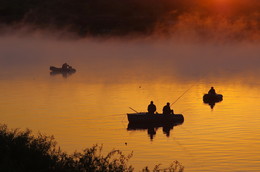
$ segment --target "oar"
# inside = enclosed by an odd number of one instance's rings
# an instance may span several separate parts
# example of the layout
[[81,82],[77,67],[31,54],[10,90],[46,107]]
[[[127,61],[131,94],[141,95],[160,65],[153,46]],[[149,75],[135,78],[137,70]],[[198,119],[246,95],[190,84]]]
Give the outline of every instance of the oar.
[[139,112],[130,107],[129,106],[130,109],[137,113],[139,113]]

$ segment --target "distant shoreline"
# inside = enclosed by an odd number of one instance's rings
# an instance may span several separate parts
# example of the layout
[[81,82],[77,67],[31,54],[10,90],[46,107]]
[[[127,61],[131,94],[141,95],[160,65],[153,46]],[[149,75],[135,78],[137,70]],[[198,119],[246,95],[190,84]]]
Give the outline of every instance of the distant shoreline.
[[52,0],[43,1],[37,0],[29,0],[25,1],[13,0],[4,3],[0,3],[0,30],[1,34],[13,31],[37,32],[41,31],[58,32],[62,32],[63,36],[69,35],[81,38],[84,37],[106,37],[115,36],[119,37],[136,36],[147,36],[156,34],[165,36],[172,35],[185,35],[190,36],[189,34],[194,32],[201,37],[214,37],[213,33],[217,32],[226,34],[227,30],[229,32],[227,36],[231,39],[245,39],[260,40],[260,20],[259,22],[260,13],[258,9],[260,8],[260,2],[257,0],[249,0],[252,2],[243,4],[241,2],[232,4],[226,14],[222,11],[216,11],[217,6],[213,4],[206,4],[199,0],[196,2],[189,0],[161,0],[159,4],[157,0],[145,0],[141,1],[135,0],[126,0],[122,1],[112,0],[101,0],[93,1],[89,0],[81,1],[64,0],[66,1]]

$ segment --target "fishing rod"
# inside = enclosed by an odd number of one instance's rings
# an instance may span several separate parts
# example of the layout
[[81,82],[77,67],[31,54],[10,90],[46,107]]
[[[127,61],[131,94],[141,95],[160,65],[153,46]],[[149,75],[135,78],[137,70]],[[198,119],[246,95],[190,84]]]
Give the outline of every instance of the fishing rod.
[[[171,106],[175,103],[183,96],[193,87],[196,85],[194,84],[188,89],[179,97],[169,106]],[[205,75],[201,76],[199,80],[198,81],[198,82],[204,78],[207,77],[205,76],[210,74],[203,74]]]
[[139,113],[139,112],[130,107],[129,106],[130,109],[137,113]]
[[171,106],[176,103],[179,99],[187,93],[195,84],[193,85],[188,89],[179,97],[172,103],[171,103],[170,107]]

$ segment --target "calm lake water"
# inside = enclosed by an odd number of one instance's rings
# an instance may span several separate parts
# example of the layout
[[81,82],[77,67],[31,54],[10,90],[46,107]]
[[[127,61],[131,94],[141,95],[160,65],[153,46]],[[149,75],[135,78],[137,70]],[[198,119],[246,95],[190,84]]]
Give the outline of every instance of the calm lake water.
[[[80,151],[95,144],[103,144],[104,154],[113,149],[120,149],[126,154],[133,152],[133,156],[130,162],[137,171],[147,165],[151,167],[160,163],[166,168],[172,161],[177,160],[185,166],[185,171],[260,171],[260,73],[260,45],[256,43],[205,44],[191,43],[175,43],[171,40],[152,41],[148,40],[98,40],[62,41],[39,38],[11,37],[6,36],[0,39],[0,65],[1,69],[0,78],[0,120],[2,124],[7,124],[9,128],[32,129],[34,133],[40,132],[49,135],[54,135],[61,149],[69,153]],[[172,107],[176,113],[182,113],[185,119],[182,125],[174,126],[167,134],[159,127],[151,138],[146,129],[134,130],[127,130],[128,124],[126,113],[133,113],[129,106],[137,111],[146,111],[148,103],[153,100],[157,107],[157,111],[161,112],[164,105],[168,102],[172,103],[180,98]],[[77,69],[76,73],[66,77],[61,75],[50,76],[49,65],[60,66],[64,61]],[[213,85],[216,91],[224,96],[223,101],[215,104],[213,109],[207,104],[203,103],[202,97]]]

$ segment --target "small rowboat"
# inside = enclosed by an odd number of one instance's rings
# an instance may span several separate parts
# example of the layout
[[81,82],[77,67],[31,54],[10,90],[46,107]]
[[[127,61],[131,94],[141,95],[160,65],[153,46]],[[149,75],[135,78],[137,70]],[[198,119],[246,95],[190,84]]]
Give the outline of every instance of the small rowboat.
[[204,102],[206,103],[215,102],[219,102],[223,100],[223,95],[219,94],[204,94],[203,99]]
[[59,68],[52,66],[50,66],[50,69],[52,73],[74,73],[77,71],[73,68],[66,68],[68,69]]
[[168,115],[158,114],[149,114],[145,112],[141,112],[139,113],[128,113],[127,115],[129,123],[138,124],[161,124],[182,123],[184,120],[184,118],[182,114],[172,114]]

